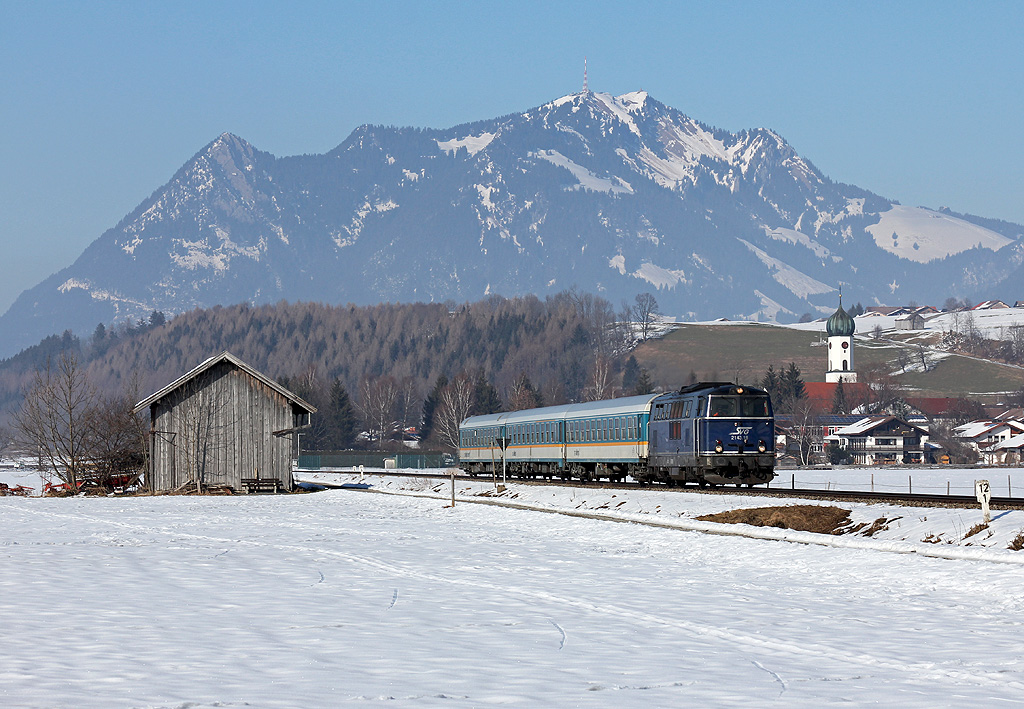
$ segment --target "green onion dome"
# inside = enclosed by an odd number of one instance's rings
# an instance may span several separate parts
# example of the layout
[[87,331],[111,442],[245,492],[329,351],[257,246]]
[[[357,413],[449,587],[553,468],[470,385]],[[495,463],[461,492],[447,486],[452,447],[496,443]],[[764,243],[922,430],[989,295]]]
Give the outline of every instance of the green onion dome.
[[854,320],[842,307],[840,299],[840,304],[838,310],[826,321],[826,332],[829,337],[836,336],[850,337],[854,334],[856,327]]

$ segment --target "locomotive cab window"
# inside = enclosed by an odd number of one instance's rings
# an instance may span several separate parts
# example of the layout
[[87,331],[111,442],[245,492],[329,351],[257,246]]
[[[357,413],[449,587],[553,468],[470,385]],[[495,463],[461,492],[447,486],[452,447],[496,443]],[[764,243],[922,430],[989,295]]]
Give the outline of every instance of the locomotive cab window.
[[769,416],[769,401],[768,397],[760,396],[753,396],[749,397],[745,397],[740,400],[741,406],[741,415],[747,417],[759,417],[763,418]]
[[709,415],[713,417],[734,417],[738,415],[737,399],[733,397],[712,396],[710,399]]

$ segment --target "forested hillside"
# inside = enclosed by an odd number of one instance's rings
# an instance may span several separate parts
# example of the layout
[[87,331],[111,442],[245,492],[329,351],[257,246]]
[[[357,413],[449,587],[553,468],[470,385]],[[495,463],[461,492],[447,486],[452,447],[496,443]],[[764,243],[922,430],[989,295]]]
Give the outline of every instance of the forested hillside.
[[474,304],[390,304],[364,307],[323,305],[318,303],[284,303],[255,307],[246,304],[191,311],[167,321],[157,312],[146,322],[107,330],[100,325],[91,338],[53,337],[0,364],[0,400],[9,413],[35,370],[61,350],[72,350],[86,367],[91,383],[104,392],[121,392],[136,378],[139,398],[169,383],[210,356],[227,350],[270,376],[288,382],[315,404],[327,402],[339,384],[347,390],[358,409],[369,382],[388,377],[405,400],[404,413],[396,412],[396,421],[419,426],[419,411],[440,378],[468,377],[488,393],[487,408],[513,406],[525,388],[546,404],[615,395],[622,379],[622,356],[634,336],[608,302],[590,295],[567,291],[543,300],[530,296],[510,300],[495,296]]

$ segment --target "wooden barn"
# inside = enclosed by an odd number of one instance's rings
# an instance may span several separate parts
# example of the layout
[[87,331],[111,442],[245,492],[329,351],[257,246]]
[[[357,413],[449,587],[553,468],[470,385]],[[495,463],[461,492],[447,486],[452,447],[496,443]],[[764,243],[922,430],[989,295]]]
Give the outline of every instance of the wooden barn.
[[296,434],[309,425],[311,415],[316,408],[226,351],[205,361],[194,369],[137,404],[134,411],[150,408],[150,463],[149,480],[152,491],[166,491],[195,486],[201,490],[213,485],[228,485],[236,491],[291,490],[293,485],[291,470]]

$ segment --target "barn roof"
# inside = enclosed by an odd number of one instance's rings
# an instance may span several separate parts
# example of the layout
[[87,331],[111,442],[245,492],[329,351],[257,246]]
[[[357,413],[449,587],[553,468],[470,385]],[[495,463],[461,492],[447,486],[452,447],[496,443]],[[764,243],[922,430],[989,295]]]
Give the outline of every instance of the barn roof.
[[276,382],[233,355],[229,352],[225,351],[215,356],[210,357],[192,370],[135,405],[133,411],[136,413],[153,404],[217,364],[227,361],[280,394],[290,403],[299,407],[310,413],[316,413],[316,408]]

